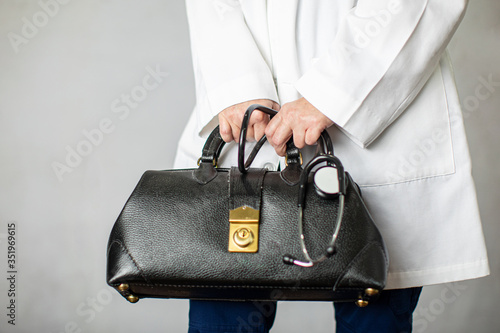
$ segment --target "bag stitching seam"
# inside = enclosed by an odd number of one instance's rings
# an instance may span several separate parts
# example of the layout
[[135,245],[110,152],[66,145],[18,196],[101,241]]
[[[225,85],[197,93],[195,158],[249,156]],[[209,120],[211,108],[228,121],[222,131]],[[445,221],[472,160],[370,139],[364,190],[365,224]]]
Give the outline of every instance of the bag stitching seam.
[[371,241],[365,245],[361,251],[359,251],[357,255],[353,258],[349,264],[344,270],[342,274],[339,277],[337,281],[334,286],[334,290],[335,290],[338,284],[343,280],[345,276],[348,272],[351,267],[355,264],[357,259],[363,254],[368,251],[368,248],[373,245],[377,247],[381,250],[385,260],[386,264],[388,263],[388,259],[383,247],[378,243],[374,241]]
[[110,249],[113,244],[116,243],[120,246],[121,246],[122,250],[124,250],[129,257],[131,261],[132,261],[134,265],[140,273],[143,278],[147,283],[149,285],[154,285],[152,286],[156,285],[150,281],[146,276],[142,269],[140,268],[138,264],[133,257],[128,249],[125,244],[124,244],[119,240],[112,240],[114,241],[110,244],[109,249]]

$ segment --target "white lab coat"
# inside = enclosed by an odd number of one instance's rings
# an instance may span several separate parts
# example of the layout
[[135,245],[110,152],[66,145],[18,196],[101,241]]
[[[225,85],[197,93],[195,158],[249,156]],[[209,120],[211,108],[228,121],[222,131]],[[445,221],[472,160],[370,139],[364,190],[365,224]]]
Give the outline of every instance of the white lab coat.
[[[217,114],[226,107],[248,100],[266,98],[283,104],[303,96],[336,124],[329,130],[334,142],[335,152],[354,179],[362,188],[363,195],[388,247],[390,262],[387,288],[402,288],[448,282],[485,276],[489,273],[487,258],[471,172],[471,165],[459,102],[446,47],[463,16],[467,0],[341,0],[188,0],[187,5],[196,87],[196,106],[180,141],[175,163],[178,168],[194,168],[208,134],[217,124]],[[262,149],[253,166],[276,169],[281,160],[268,145]],[[237,161],[234,147],[225,151],[219,163],[223,166],[234,165]]]

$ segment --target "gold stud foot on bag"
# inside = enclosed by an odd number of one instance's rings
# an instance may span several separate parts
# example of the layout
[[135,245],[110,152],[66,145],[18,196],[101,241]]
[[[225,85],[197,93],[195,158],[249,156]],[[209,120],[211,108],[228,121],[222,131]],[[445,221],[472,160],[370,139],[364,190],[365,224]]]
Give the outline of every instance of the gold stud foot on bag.
[[123,292],[124,292],[129,289],[129,285],[125,283],[124,283],[122,284],[121,284],[117,287],[118,291]]
[[135,303],[139,301],[139,297],[138,297],[134,295],[131,294],[127,296],[126,299],[131,303]]
[[365,295],[372,297],[373,296],[377,296],[379,294],[379,290],[371,288],[367,288],[366,290],[365,288]]
[[131,303],[135,303],[139,301],[139,297],[131,293],[129,289],[131,289],[130,288],[129,284],[125,283],[122,283],[116,287],[117,291],[126,299]]
[[360,308],[368,306],[370,297],[374,297],[379,295],[380,291],[377,289],[371,288],[367,288],[364,290],[364,294],[362,297],[360,294],[360,298],[354,303]]
[[355,303],[358,307],[362,308],[368,306],[369,302],[365,300],[361,299],[357,300]]

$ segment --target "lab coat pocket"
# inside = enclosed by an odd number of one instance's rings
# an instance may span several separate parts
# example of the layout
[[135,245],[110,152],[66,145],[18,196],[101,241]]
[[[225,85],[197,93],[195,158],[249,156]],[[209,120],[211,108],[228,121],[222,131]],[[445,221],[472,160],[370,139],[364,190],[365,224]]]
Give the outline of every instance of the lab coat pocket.
[[359,147],[338,130],[333,130],[336,152],[360,186],[374,186],[392,184],[413,181],[425,178],[445,175],[455,173],[455,165],[448,107],[441,71],[439,67],[431,77],[415,99],[408,107],[369,147],[364,149]]

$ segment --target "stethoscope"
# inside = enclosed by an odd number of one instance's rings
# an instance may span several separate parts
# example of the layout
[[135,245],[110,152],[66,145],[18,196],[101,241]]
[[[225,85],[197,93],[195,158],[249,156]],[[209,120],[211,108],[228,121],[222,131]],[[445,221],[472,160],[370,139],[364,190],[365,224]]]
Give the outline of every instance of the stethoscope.
[[[282,258],[285,264],[301,266],[302,267],[311,267],[333,256],[336,252],[335,244],[339,233],[343,216],[345,204],[345,177],[343,167],[339,160],[335,156],[326,154],[317,156],[307,164],[302,172],[299,183],[298,208],[299,208],[298,223],[301,249],[307,261],[301,261],[290,255],[286,255]],[[314,172],[313,181],[316,193],[323,198],[331,200],[338,198],[339,202],[338,212],[334,231],[331,239],[322,255],[316,259],[312,259],[309,254],[305,242],[305,238],[303,230],[303,214],[305,202],[305,195],[309,176],[315,166],[326,162],[327,164],[319,168]]]
[[[298,218],[298,226],[300,237],[300,243],[301,249],[306,261],[301,261],[291,255],[283,255],[283,263],[290,265],[296,265],[302,267],[311,267],[333,256],[336,252],[335,246],[341,226],[345,205],[346,183],[346,178],[342,164],[338,158],[333,155],[333,145],[330,137],[325,130],[320,137],[321,145],[319,142],[317,156],[307,163],[302,172],[299,180],[298,207],[299,211]],[[313,180],[314,186],[317,194],[323,198],[330,200],[339,199],[338,212],[334,231],[331,239],[322,255],[315,259],[310,256],[307,249],[303,228],[304,223],[303,219],[306,193],[310,173],[314,171]],[[264,135],[256,145],[245,163],[245,144],[248,125],[251,114],[255,109],[266,113],[273,117],[278,111],[256,104],[249,107],[244,116],[240,134],[238,158],[238,165],[240,172],[246,173],[255,156],[267,139]],[[320,163],[324,165],[314,170]]]

